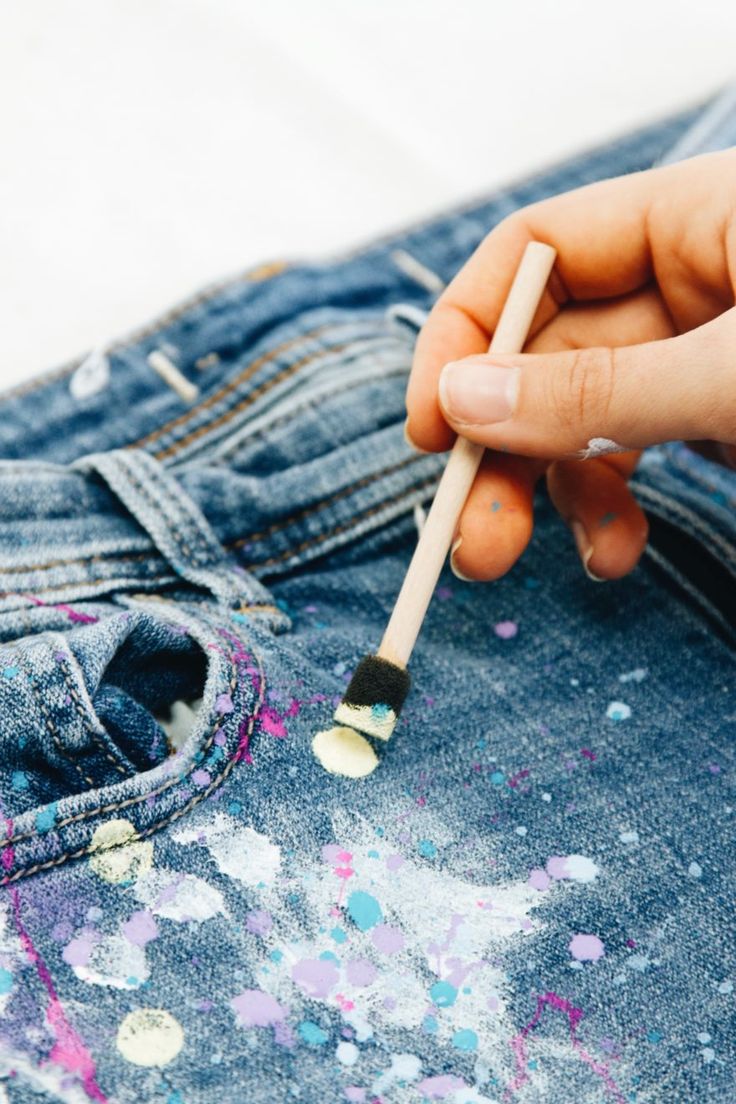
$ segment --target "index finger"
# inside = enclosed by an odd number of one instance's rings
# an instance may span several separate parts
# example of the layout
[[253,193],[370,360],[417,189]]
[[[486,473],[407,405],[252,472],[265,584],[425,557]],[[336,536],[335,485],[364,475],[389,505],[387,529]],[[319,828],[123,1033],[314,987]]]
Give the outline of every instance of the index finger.
[[624,295],[648,283],[653,276],[647,224],[652,192],[652,171],[596,183],[521,209],[502,222],[487,236],[438,299],[418,337],[407,392],[407,431],[412,441],[426,450],[437,451],[451,447],[454,436],[442,417],[437,400],[438,376],[447,362],[486,351],[524,250],[529,240],[543,241],[558,250],[553,274],[534,321],[530,336],[553,318],[566,299],[591,300]]

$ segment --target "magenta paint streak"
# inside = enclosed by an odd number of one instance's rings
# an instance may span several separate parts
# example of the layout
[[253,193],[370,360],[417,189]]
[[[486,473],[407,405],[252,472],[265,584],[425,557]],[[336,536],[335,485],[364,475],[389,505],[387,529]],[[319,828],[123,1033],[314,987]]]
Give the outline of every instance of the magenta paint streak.
[[38,607],[47,607],[57,609],[66,614],[69,620],[74,623],[89,624],[98,622],[99,618],[95,616],[82,613],[65,604],[59,603],[55,604],[46,602],[30,594],[24,593],[19,596],[24,597]]
[[568,1019],[571,1046],[580,1058],[603,1082],[607,1090],[619,1104],[626,1104],[624,1096],[613,1079],[607,1066],[597,1061],[583,1046],[577,1037],[577,1029],[584,1014],[582,1010],[573,1006],[571,1002],[553,992],[548,992],[538,997],[535,1012],[529,1021],[511,1041],[517,1072],[505,1090],[504,1101],[510,1100],[530,1078],[527,1070],[528,1060],[527,1039],[531,1033],[539,1024],[546,1009],[562,1012]]
[[[5,884],[14,862],[14,847],[10,844],[3,845],[1,862],[5,875],[0,884]],[[6,837],[11,839],[13,832],[13,820],[10,818],[5,819]]]
[[48,995],[48,1003],[46,1009],[46,1019],[56,1039],[48,1057],[69,1072],[79,1074],[84,1089],[89,1099],[106,1104],[108,1099],[97,1084],[95,1063],[81,1038],[69,1022],[57,993],[50,973],[24,926],[20,916],[20,897],[17,887],[12,886],[9,890],[13,904],[14,921],[20,942],[28,958],[35,965],[38,976]]

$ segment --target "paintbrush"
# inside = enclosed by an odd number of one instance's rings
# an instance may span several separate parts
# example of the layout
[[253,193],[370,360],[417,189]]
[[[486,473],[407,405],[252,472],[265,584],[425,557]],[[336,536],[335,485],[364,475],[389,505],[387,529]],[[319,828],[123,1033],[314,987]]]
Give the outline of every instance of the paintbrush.
[[[385,742],[391,737],[411,684],[407,665],[457,527],[458,520],[478,470],[485,447],[459,436],[453,447],[377,653],[361,659],[334,714],[335,727],[316,733],[312,745],[315,755],[329,772],[355,778],[370,774],[379,761],[372,741]],[[553,248],[545,244],[531,241],[526,247],[489,347],[489,353],[518,353],[522,349],[557,255]]]

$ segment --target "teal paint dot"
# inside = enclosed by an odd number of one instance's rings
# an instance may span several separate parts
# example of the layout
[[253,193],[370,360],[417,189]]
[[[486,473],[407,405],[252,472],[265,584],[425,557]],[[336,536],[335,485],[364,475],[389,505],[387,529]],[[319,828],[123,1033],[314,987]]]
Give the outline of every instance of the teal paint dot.
[[422,1030],[427,1034],[435,1034],[438,1029],[438,1024],[436,1018],[432,1016],[426,1016],[422,1023]]
[[277,949],[275,949],[270,952],[269,957],[273,962],[278,963],[283,959],[283,952]]
[[167,1098],[166,1104],[185,1104],[184,1098],[182,1094],[179,1090],[173,1090]]
[[495,785],[502,785],[505,780],[505,773],[499,770],[495,770],[490,777],[491,782]]
[[372,849],[367,852],[368,857],[373,859],[377,859],[381,856],[377,850]]
[[243,624],[247,623],[247,619],[245,615],[238,613],[232,613],[231,616],[233,621],[238,623]]
[[491,505],[491,512],[493,513],[498,512],[501,508],[501,503],[497,501],[494,501]]
[[4,994],[10,991],[13,983],[13,976],[11,972],[4,968],[0,968],[0,994]]
[[599,527],[604,527],[608,525],[616,519],[617,515],[613,512],[608,512],[602,516],[599,522]]
[[43,808],[36,814],[35,821],[37,830],[41,832],[47,831],[54,826],[56,818],[57,806],[58,802],[53,802]]
[[437,848],[431,840],[424,839],[424,840],[419,841],[418,848],[419,852],[423,857],[430,858],[436,857],[437,853]]
[[26,772],[19,770],[13,772],[11,780],[12,788],[16,790],[24,790],[28,789],[29,784]]
[[538,1066],[538,1063],[536,1059],[530,1059],[527,1064],[527,1067],[532,1070],[536,1070]]
[[443,1008],[453,1006],[457,997],[457,989],[447,981],[438,981],[432,985],[429,992],[432,1002],[438,1007]]
[[330,933],[332,938],[336,943],[341,944],[347,941],[348,936],[346,932],[340,927],[334,927]]
[[375,830],[375,834],[380,837],[384,836],[385,832],[384,828],[379,826]]
[[661,1033],[655,1030],[652,1030],[647,1033],[647,1040],[651,1043],[655,1044],[660,1042],[663,1037]]
[[468,986],[464,986],[462,990],[463,994],[467,995],[472,993],[472,988]]
[[382,719],[386,717],[390,710],[390,706],[385,703],[377,703],[371,706],[371,712],[373,716],[379,719]]
[[473,1051],[477,1049],[478,1041],[478,1036],[472,1029],[462,1029],[455,1032],[452,1038],[452,1043],[455,1048],[464,1051]]
[[8,666],[3,669],[3,676],[8,679],[12,679],[18,674],[19,668],[16,666]]
[[311,1046],[320,1046],[327,1042],[328,1036],[318,1025],[310,1021],[303,1021],[299,1026],[298,1030],[301,1036],[306,1043]]
[[352,920],[361,931],[369,930],[381,921],[383,917],[379,902],[371,895],[364,891],[355,891],[350,896],[347,903],[348,912]]
[[321,953],[319,957],[321,960],[330,961],[334,962],[338,967],[340,963],[338,957],[331,951],[328,950]]

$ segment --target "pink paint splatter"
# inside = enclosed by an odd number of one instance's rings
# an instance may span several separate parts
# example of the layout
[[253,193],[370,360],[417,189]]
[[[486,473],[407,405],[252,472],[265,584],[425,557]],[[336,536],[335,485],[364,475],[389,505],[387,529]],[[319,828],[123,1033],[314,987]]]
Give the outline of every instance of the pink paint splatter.
[[152,913],[146,910],[140,910],[133,913],[123,926],[123,933],[128,941],[137,946],[144,946],[157,937],[159,933],[157,925]]
[[44,607],[55,608],[66,614],[69,620],[74,623],[86,624],[90,624],[98,622],[99,618],[95,616],[82,613],[65,604],[59,603],[56,604],[48,603],[32,595],[26,593],[19,596],[24,597],[38,607]]
[[33,943],[21,920],[20,911],[20,897],[17,887],[10,887],[14,919],[20,942],[30,962],[34,964],[39,978],[47,993],[46,1019],[56,1039],[48,1057],[70,1073],[76,1073],[81,1077],[82,1085],[89,1099],[105,1103],[108,1099],[97,1084],[95,1063],[81,1038],[69,1022],[56,992],[50,972]]
[[259,719],[262,730],[278,738],[286,738],[287,732],[283,717],[280,716],[273,707],[265,706],[261,709]]
[[586,758],[592,762],[596,761],[597,756],[591,749],[587,748],[582,748],[580,752],[582,756]]
[[538,997],[535,1012],[529,1021],[511,1041],[517,1072],[507,1087],[504,1096],[505,1101],[510,1100],[525,1083],[529,1082],[527,1038],[539,1024],[546,1009],[562,1012],[566,1016],[568,1021],[571,1047],[580,1058],[602,1081],[607,1090],[619,1104],[625,1104],[625,1099],[612,1077],[607,1066],[597,1061],[583,1046],[577,1037],[577,1029],[584,1013],[569,1001],[553,992],[548,992]]
[[528,883],[531,887],[541,892],[546,891],[551,884],[551,880],[546,871],[540,868],[533,868],[530,872]]
[[518,632],[518,624],[510,620],[498,622],[494,626],[494,632],[500,639],[509,640],[515,637]]
[[569,946],[570,952],[575,959],[579,961],[597,961],[605,955],[604,945],[600,938],[594,935],[586,934],[575,934],[571,940]]
[[284,1009],[273,996],[259,989],[250,989],[231,999],[230,1005],[234,1010],[241,1026],[246,1028],[271,1026],[284,1020],[286,1013]]
[[339,977],[337,967],[331,959],[302,959],[293,966],[291,973],[292,979],[303,991],[309,997],[315,999],[324,998],[328,996],[337,983]]

